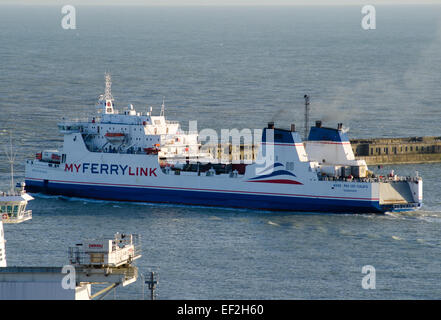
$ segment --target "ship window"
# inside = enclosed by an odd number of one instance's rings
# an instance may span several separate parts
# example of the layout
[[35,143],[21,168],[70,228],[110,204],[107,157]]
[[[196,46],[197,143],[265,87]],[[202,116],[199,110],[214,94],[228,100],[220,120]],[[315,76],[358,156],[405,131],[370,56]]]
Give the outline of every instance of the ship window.
[[6,211],[6,206],[1,206],[0,209],[0,213],[5,213]]
[[12,206],[7,206],[7,213],[12,213]]

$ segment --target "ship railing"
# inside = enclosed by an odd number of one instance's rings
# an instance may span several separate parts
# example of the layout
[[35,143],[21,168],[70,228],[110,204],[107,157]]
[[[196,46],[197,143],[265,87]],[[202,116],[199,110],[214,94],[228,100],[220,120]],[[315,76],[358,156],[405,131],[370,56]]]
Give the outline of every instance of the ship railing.
[[70,264],[75,265],[89,265],[91,261],[91,257],[90,253],[82,251],[84,249],[81,247],[77,246],[75,247],[69,247],[68,250],[68,259]]
[[142,148],[140,149],[130,149],[130,148],[125,150],[111,149],[107,149],[93,148],[87,147],[88,151],[92,152],[101,153],[105,153],[124,154],[136,154],[145,155],[146,153]]
[[[93,118],[75,118],[71,119],[63,119],[57,123],[60,125],[61,124],[71,124],[86,123],[91,122]],[[94,118],[95,120],[98,118]]]
[[392,177],[388,176],[374,177],[358,178],[352,177],[354,178],[342,177],[326,176],[322,176],[318,175],[319,180],[321,181],[325,181],[348,182],[383,182],[387,183],[394,182],[400,182],[398,181],[405,182],[418,182],[420,178],[419,177],[403,176],[397,176]]
[[[68,258],[70,263],[74,265],[86,265],[99,264],[106,265],[106,261],[104,259],[108,252],[102,251],[89,251],[81,245],[76,246],[68,248]],[[119,233],[120,237],[112,237],[97,239],[92,239],[98,242],[103,240],[105,241],[112,240],[113,242],[112,253],[119,248],[122,248],[126,246],[133,245],[134,250],[131,256],[133,260],[141,256],[142,252],[141,247],[141,238],[139,234],[120,234]]]
[[7,213],[3,213],[1,217],[2,221],[5,223],[18,223],[26,221],[32,219],[32,210],[24,210],[26,211]]
[[129,259],[120,260],[119,256],[122,254],[117,252],[118,253],[111,252],[110,255],[115,255],[112,257],[116,257],[116,261],[109,261],[109,252],[87,252],[81,247],[75,246],[77,247],[68,247],[68,260],[70,264],[80,266],[98,266],[111,266],[115,267],[124,264],[129,264],[138,257],[141,255],[139,254],[131,254]]

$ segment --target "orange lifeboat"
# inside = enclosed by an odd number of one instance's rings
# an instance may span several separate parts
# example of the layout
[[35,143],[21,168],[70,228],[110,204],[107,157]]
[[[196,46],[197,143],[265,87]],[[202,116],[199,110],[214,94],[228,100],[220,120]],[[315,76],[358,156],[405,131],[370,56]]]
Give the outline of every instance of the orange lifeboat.
[[160,150],[160,144],[154,144],[153,147],[148,148],[144,148],[145,153],[148,154],[158,154],[158,153]]
[[105,134],[105,138],[112,144],[119,143],[123,142],[125,138],[125,134],[123,133],[114,133],[108,132]]
[[144,148],[145,153],[150,155],[154,154],[158,154],[159,150],[158,148]]

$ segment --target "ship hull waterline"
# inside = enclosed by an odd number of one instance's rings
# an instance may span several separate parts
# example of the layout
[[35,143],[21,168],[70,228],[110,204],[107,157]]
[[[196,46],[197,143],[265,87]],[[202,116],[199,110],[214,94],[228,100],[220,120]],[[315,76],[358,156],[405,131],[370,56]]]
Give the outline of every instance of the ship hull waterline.
[[218,207],[235,208],[257,210],[293,212],[348,213],[375,213],[415,211],[423,204],[419,203],[404,205],[380,205],[378,201],[321,198],[317,197],[291,197],[272,195],[257,195],[241,193],[210,192],[190,190],[167,189],[133,186],[112,186],[97,184],[64,183],[38,179],[26,179],[26,188],[28,192],[79,198],[86,198],[98,200],[112,201],[133,202],[158,203],[197,206]]

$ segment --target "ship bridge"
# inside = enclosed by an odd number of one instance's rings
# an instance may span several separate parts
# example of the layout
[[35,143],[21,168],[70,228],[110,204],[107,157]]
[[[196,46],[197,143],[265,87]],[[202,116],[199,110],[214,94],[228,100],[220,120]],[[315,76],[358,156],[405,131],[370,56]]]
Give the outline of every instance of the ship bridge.
[[[97,104],[98,114],[88,119],[64,120],[58,123],[59,130],[68,140],[72,134],[81,133],[83,139],[87,149],[92,152],[124,153],[137,154],[156,154],[161,159],[173,162],[188,159],[213,158],[206,153],[200,151],[201,145],[198,140],[198,132],[186,132],[181,129],[179,122],[167,120],[165,116],[165,103],[163,98],[160,115],[153,115],[153,108],[148,106],[146,112],[138,112],[131,103],[121,111],[116,109],[111,90],[111,76],[106,73],[105,78],[106,82],[104,94],[100,96]],[[65,150],[55,156],[65,159],[68,151]],[[55,162],[44,157],[38,156],[36,160]]]

